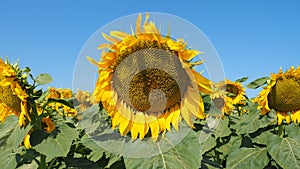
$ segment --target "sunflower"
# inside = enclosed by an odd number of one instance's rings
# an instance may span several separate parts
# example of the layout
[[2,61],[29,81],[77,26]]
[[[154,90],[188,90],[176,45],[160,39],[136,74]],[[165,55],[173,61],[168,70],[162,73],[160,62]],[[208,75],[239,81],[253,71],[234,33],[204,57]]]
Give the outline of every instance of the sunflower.
[[0,122],[4,121],[8,115],[14,115],[19,116],[19,122],[20,126],[26,126],[31,120],[27,110],[27,103],[28,95],[25,90],[21,87],[20,78],[18,77],[18,73],[19,69],[16,67],[14,67],[7,62],[3,62],[2,58],[1,60],[0,58]]
[[178,132],[180,123],[183,118],[188,125],[193,128],[193,119],[197,118],[201,119],[205,118],[203,101],[199,92],[207,93],[211,93],[211,82],[193,69],[193,66],[204,63],[202,62],[192,62],[193,58],[199,54],[199,51],[188,48],[186,42],[182,39],[174,40],[169,35],[163,36],[152,21],[149,21],[149,14],[146,14],[144,23],[142,25],[142,15],[139,14],[136,21],[136,31],[130,34],[118,31],[111,31],[110,36],[103,33],[103,38],[112,43],[102,44],[97,49],[102,49],[101,60],[97,62],[88,57],[88,60],[99,67],[98,70],[99,75],[97,80],[96,87],[93,93],[97,102],[101,102],[104,107],[112,118],[112,128],[119,126],[119,131],[122,136],[130,133],[133,140],[137,138],[143,139],[148,132],[151,133],[153,141],[157,140],[159,133],[171,130],[171,124]]
[[234,82],[226,79],[227,80],[225,80],[214,85],[214,91],[211,95],[212,100],[217,109],[219,110],[223,113],[222,116],[223,116],[225,112],[226,114],[230,115],[230,114],[234,109],[234,105],[236,105],[240,104],[244,105],[246,100],[245,93],[245,89],[242,85],[242,84],[238,82]]
[[296,70],[293,66],[289,69],[284,74],[281,68],[277,74],[271,74],[271,80],[269,80],[267,86],[261,91],[259,95],[254,101],[258,103],[258,107],[261,111],[261,115],[264,115],[268,113],[273,109],[276,111],[277,120],[279,125],[285,120],[286,123],[290,123],[291,119],[297,125],[300,121],[300,66]]
[[80,110],[82,112],[89,108],[90,107],[94,104],[96,103],[95,100],[94,96],[91,95],[89,91],[85,91],[79,90],[78,91],[75,96],[75,97],[79,103],[78,107]]
[[[41,122],[43,131],[48,132],[46,133],[50,133],[56,129],[56,126],[55,125],[49,116],[45,117],[43,117]],[[32,128],[31,129],[26,135],[24,138],[23,143],[26,148],[30,148],[32,147],[30,143],[30,139],[31,135],[35,130],[36,129]]]
[[[60,88],[58,89],[53,87],[49,89],[49,96],[48,94],[47,99],[51,98],[56,99],[69,99],[73,97],[73,95],[72,90],[68,89],[69,88],[64,89]],[[50,103],[50,106],[54,109],[59,113],[63,115],[70,116],[76,116],[77,113],[75,109],[73,108],[71,108],[65,105],[60,103],[54,102],[55,103]]]

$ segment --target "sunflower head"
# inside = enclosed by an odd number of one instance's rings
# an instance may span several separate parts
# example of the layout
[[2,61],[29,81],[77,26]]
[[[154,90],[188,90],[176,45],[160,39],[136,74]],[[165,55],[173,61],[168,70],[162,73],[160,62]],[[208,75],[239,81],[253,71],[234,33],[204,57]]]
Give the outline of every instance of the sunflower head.
[[22,77],[20,77],[20,71],[17,66],[13,66],[7,62],[8,61],[4,62],[2,61],[4,60],[0,59],[0,122],[3,122],[6,118],[7,116],[12,114],[18,116],[19,116],[19,120],[20,126],[24,126],[29,122],[31,121],[27,111],[27,101],[28,95],[22,86]]
[[276,112],[277,118],[280,125],[285,119],[286,123],[290,123],[291,119],[295,123],[300,123],[300,67],[296,68],[292,67],[284,73],[281,69],[277,74],[271,74],[271,79],[268,83],[266,87],[261,91],[259,95],[254,101],[259,104],[258,109],[261,109],[261,114],[264,115],[268,113],[273,108]]
[[79,104],[78,106],[81,112],[85,111],[86,109],[90,107],[94,104],[96,103],[95,98],[93,95],[91,95],[89,91],[86,91],[78,90],[75,96],[75,97],[77,100]]
[[88,57],[91,62],[99,67],[98,71],[99,75],[93,95],[94,95],[97,102],[101,102],[104,107],[112,118],[112,126],[115,127],[119,126],[119,130],[122,136],[130,132],[132,139],[143,138],[149,131],[155,141],[160,133],[170,129],[171,125],[178,131],[182,117],[188,125],[193,128],[193,118],[205,118],[203,102],[199,92],[207,93],[211,93],[211,82],[192,68],[195,64],[201,64],[202,62],[195,63],[191,60],[201,52],[189,48],[183,39],[172,39],[169,35],[163,36],[152,21],[149,21],[149,15],[147,14],[143,25],[141,13],[137,18],[136,25],[136,30],[130,34],[118,31],[111,31],[109,36],[103,33],[103,37],[110,43],[100,45],[98,49],[102,49],[101,60],[97,62]]
[[[245,94],[245,89],[242,85],[242,84],[237,82],[233,82],[229,80],[225,80],[214,85],[214,90],[212,94],[211,92],[211,97],[213,102],[217,109],[221,111],[222,113],[225,113],[229,115],[234,109],[234,105],[241,104],[245,104],[246,99]],[[222,114],[222,115],[223,116],[225,114]]]
[[[69,88],[64,89],[60,88],[59,89],[55,88],[49,88],[49,96],[48,94],[47,99],[51,98],[56,99],[71,99],[73,96],[72,90],[68,89]],[[73,108],[67,106],[61,103],[55,102],[51,103],[48,105],[50,106],[60,114],[64,116],[75,116],[77,115],[77,111]]]

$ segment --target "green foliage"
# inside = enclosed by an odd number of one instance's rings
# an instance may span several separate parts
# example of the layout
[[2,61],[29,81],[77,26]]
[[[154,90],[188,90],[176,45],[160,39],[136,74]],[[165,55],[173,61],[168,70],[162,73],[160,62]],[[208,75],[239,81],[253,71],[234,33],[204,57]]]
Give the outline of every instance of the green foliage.
[[[54,158],[57,157],[66,157],[70,149],[72,143],[77,137],[77,133],[75,129],[72,125],[65,122],[60,121],[56,123],[58,127],[54,131],[49,134],[46,135],[46,138],[43,139],[43,141],[35,146],[34,147],[35,150],[40,153],[47,156],[47,160],[48,162]],[[42,135],[40,134],[32,135],[31,140],[35,140],[39,139],[34,137],[39,137]]]
[[271,79],[268,77],[262,77],[260,78],[259,78],[251,82],[247,85],[246,86],[251,89],[255,89],[262,86],[267,83],[268,79],[269,80]]
[[37,79],[35,79],[38,84],[43,85],[47,84],[51,82],[52,82],[52,77],[48,74],[40,74],[35,78]]
[[290,137],[282,138],[276,135],[272,135],[267,141],[267,145],[268,151],[272,157],[281,167],[286,168],[300,168],[300,137],[298,136],[294,138],[288,138]]
[[237,79],[235,82],[241,83],[247,81],[248,79],[248,77],[242,77],[244,78]]
[[243,168],[248,169],[259,168],[263,168],[268,164],[269,160],[267,154],[267,149],[265,148],[235,148],[237,149],[233,149],[230,153],[227,160],[227,168],[236,169]]
[[0,166],[4,168],[15,168],[19,162],[18,157],[18,156],[21,152],[20,151],[19,146],[23,140],[26,134],[29,130],[29,125],[27,128],[23,129],[20,128],[19,125],[17,117],[13,116],[8,116],[5,122],[5,123],[0,124]]

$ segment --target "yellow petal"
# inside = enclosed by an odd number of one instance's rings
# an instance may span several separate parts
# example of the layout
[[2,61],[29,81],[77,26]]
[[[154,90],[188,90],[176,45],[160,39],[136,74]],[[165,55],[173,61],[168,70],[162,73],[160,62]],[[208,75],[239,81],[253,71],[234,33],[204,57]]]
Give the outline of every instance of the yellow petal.
[[276,112],[278,123],[278,125],[281,125],[284,118],[280,112]]
[[118,43],[120,40],[113,38],[109,36],[102,32],[102,35],[104,38],[105,39],[108,41],[112,42],[114,44]]
[[99,63],[89,56],[86,57],[89,62],[94,65],[99,67]]
[[191,60],[192,59],[196,56],[201,53],[200,51],[196,50],[191,50],[188,49],[184,50],[184,51],[180,53],[180,57],[184,60]]
[[184,49],[185,48],[185,44],[183,44],[176,42],[171,39],[167,39],[166,42],[168,46],[171,50],[180,51]]
[[136,21],[136,32],[137,36],[142,33],[141,26],[141,22],[142,16],[143,15],[139,14]]
[[190,110],[186,107],[188,106],[184,106],[182,103],[181,110],[181,115],[188,125],[192,128],[194,128],[192,120]]
[[164,117],[165,119],[166,130],[167,129],[169,131],[171,131],[170,126],[171,126],[171,122],[173,117],[174,109],[173,105],[168,112],[167,110]]
[[160,116],[159,114],[158,121],[160,129],[160,132],[162,132],[166,130],[165,119],[163,114],[161,114]]
[[212,83],[212,82],[200,74],[198,73],[194,70],[192,70],[192,72],[197,83],[199,87],[200,92],[202,92],[208,94],[212,93],[212,87],[211,89]]
[[111,30],[110,35],[120,39],[124,39],[128,37],[133,36],[129,34],[124,32],[116,31],[112,31]]
[[159,131],[159,125],[158,121],[156,117],[157,116],[152,114],[149,116],[151,123],[149,124],[151,131],[151,136],[154,142],[155,141],[156,141],[158,137]]
[[31,149],[30,138],[30,134],[27,134],[24,139],[24,146],[29,149],[30,147]]
[[177,105],[175,105],[175,109],[174,109],[172,121],[172,125],[175,129],[175,130],[179,131],[179,122],[181,121],[180,110],[179,106]]

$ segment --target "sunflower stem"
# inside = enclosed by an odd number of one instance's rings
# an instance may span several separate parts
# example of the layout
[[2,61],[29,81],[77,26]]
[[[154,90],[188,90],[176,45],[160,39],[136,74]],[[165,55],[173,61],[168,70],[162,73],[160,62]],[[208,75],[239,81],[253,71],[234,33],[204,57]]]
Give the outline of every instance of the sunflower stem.
[[42,154],[40,154],[40,162],[39,169],[47,169],[46,162],[46,156]]
[[278,127],[278,136],[283,137],[285,133],[285,129],[283,124],[280,124]]

